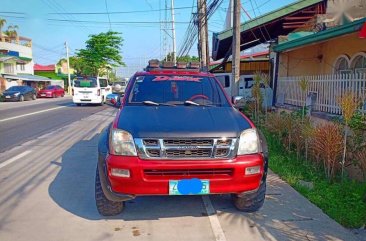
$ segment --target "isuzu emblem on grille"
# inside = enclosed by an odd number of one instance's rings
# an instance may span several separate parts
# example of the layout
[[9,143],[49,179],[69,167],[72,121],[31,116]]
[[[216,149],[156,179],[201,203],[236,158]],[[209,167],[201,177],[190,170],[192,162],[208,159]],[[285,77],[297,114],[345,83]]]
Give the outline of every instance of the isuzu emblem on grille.
[[186,149],[191,150],[196,150],[201,148],[198,146],[175,146],[174,149],[188,150]]

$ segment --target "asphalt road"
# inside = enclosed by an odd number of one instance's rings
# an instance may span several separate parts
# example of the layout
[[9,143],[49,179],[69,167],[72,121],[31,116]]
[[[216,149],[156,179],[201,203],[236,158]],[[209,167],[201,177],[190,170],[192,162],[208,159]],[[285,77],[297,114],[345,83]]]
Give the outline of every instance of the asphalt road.
[[[259,212],[250,214],[237,211],[231,204],[229,195],[191,196],[167,196],[139,197],[126,203],[126,207],[123,213],[114,217],[102,217],[96,210],[94,195],[94,185],[97,157],[97,144],[99,135],[103,128],[111,122],[117,110],[110,107],[86,107],[78,108],[70,106],[59,109],[18,118],[13,120],[22,121],[33,118],[32,127],[47,125],[47,121],[54,121],[58,123],[42,135],[34,133],[31,140],[7,149],[0,154],[0,241],[26,241],[30,240],[43,241],[63,241],[148,240],[153,241],[190,240],[206,241],[273,240],[337,240],[358,241],[360,237],[336,223],[274,174],[269,174],[267,184],[268,188],[264,206]],[[48,119],[49,115],[56,115],[59,117]],[[57,115],[57,111],[62,111],[64,115]],[[6,140],[1,134],[1,141]],[[1,126],[8,121],[0,122]],[[64,117],[66,112],[70,117]],[[57,122],[60,117],[62,123]],[[79,114],[84,113],[84,118]]]
[[71,123],[110,107],[104,106],[84,106],[78,107],[72,103],[71,97],[67,96],[63,98],[49,99],[37,99],[36,101],[14,102],[0,102],[0,153],[11,148],[21,144],[27,141]]

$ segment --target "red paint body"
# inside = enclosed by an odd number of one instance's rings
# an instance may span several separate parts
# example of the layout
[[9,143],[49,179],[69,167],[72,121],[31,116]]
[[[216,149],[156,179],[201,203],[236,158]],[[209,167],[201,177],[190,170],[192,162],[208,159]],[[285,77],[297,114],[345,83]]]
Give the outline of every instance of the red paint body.
[[[230,160],[223,159],[207,160],[166,160],[162,161],[158,160],[143,160],[138,157],[130,157],[109,155],[106,160],[109,180],[113,191],[117,193],[140,195],[169,195],[169,180],[176,180],[196,178],[210,181],[210,193],[214,194],[229,193],[240,193],[257,189],[258,188],[264,172],[263,162],[263,156],[260,154],[254,154],[250,155],[239,156]],[[233,174],[210,174],[172,175],[149,175],[144,172],[146,170],[172,171],[199,170],[214,170],[231,169]],[[127,178],[111,176],[111,168],[129,169],[131,177]],[[245,176],[244,173],[246,167],[251,167],[253,166],[261,166],[261,173],[253,175]]]
[[43,89],[38,91],[37,96],[39,98],[44,97],[48,97],[52,98],[57,97],[63,97],[65,94],[65,92],[63,88],[59,86],[53,85],[55,86],[50,86],[46,87],[49,89]]

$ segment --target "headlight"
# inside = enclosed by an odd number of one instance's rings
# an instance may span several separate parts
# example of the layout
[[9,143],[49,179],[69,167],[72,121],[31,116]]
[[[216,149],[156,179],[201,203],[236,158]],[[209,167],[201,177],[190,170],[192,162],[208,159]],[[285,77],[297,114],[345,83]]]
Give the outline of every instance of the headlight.
[[137,156],[136,150],[133,138],[131,134],[123,130],[116,129],[112,129],[110,135],[110,152],[112,155],[131,156]]
[[17,96],[21,93],[17,92],[19,93],[14,93],[14,96]]
[[258,135],[256,129],[247,129],[241,133],[239,141],[239,145],[237,155],[241,155],[258,153],[259,151],[259,140]]

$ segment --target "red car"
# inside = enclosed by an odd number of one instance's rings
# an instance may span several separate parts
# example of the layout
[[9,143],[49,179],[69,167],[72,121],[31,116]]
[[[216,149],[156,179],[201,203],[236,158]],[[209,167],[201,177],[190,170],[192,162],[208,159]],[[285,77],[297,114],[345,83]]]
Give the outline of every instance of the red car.
[[141,196],[152,195],[190,195],[231,194],[235,207],[242,211],[253,212],[261,208],[265,198],[268,163],[268,150],[264,137],[251,121],[233,106],[234,99],[230,101],[219,82],[212,74],[200,71],[198,64],[192,65],[188,69],[180,65],[169,67],[161,66],[155,61],[151,61],[145,72],[139,72],[134,75],[128,85],[118,113],[112,124],[100,136],[98,148],[98,161],[95,185],[95,195],[97,208],[100,214],[107,216],[119,214],[123,209],[125,201]]
[[39,91],[38,92],[38,97],[50,97],[54,98],[59,97],[64,97],[65,93],[64,89],[61,86],[57,85],[50,85],[44,88]]

